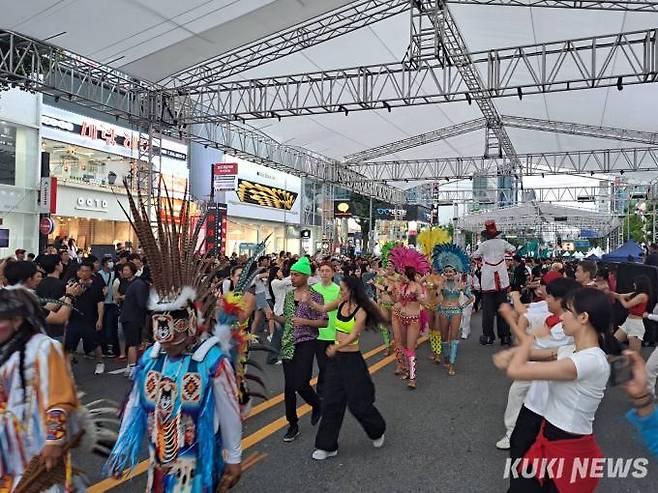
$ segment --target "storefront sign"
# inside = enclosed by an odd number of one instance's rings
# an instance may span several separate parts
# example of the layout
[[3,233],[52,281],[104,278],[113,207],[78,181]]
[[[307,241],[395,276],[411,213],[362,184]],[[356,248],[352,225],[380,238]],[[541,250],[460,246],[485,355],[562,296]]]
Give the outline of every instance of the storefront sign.
[[334,201],[334,216],[338,218],[345,218],[352,217],[352,207],[350,202],[344,201]]
[[42,177],[40,182],[39,205],[39,213],[54,214],[57,208],[57,177]]
[[236,190],[236,180],[238,172],[238,163],[213,163],[213,186],[215,192],[232,191]]
[[403,208],[393,208],[381,207],[375,209],[375,218],[382,220],[405,220],[407,215],[407,210]]
[[76,202],[75,209],[81,210],[101,212],[107,212],[108,206],[108,201],[104,199],[97,198],[83,197],[78,197]]
[[[138,132],[97,120],[88,118],[53,107],[46,107],[47,115],[42,115],[41,120],[42,126],[78,136],[78,139],[66,139],[71,141],[70,143],[86,145],[80,140],[87,140],[87,147],[95,147],[92,143],[123,149],[131,153],[137,151],[144,153],[149,152],[149,138]],[[152,139],[152,154],[183,161],[187,159],[187,153],[178,151],[171,147],[182,147],[172,141],[164,139]],[[45,135],[46,138],[57,138],[53,135]]]
[[41,234],[47,236],[54,232],[55,228],[55,222],[51,218],[47,217],[40,218],[39,226],[39,230]]
[[297,198],[298,193],[267,185],[239,178],[238,181],[238,187],[237,194],[240,201],[246,203],[288,211],[291,210]]
[[307,229],[303,229],[300,231],[300,235],[302,239],[310,239],[311,237],[311,230]]

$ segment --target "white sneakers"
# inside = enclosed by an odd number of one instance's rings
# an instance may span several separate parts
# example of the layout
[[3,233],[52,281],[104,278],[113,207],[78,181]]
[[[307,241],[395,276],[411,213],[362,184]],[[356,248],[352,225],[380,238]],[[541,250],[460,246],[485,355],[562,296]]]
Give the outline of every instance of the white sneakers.
[[100,362],[99,361],[96,365],[95,371],[94,373],[95,375],[99,375],[104,374],[105,370],[105,366],[104,363]]
[[500,450],[509,450],[510,448],[510,438],[506,435],[505,435],[497,442],[496,443],[496,448]]
[[[316,460],[323,460],[334,457],[338,455],[338,451],[328,451],[317,449],[312,453],[312,458]],[[384,445],[385,437],[383,434],[380,438],[372,441],[374,448],[380,448]]]
[[316,460],[324,460],[333,457],[337,456],[338,452],[336,451],[325,451],[320,449],[316,449],[312,454],[312,458]]

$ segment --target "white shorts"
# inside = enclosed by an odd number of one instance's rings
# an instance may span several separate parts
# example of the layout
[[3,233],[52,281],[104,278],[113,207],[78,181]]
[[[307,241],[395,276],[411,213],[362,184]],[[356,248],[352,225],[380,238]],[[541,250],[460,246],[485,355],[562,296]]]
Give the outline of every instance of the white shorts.
[[642,341],[645,333],[645,328],[643,320],[634,318],[627,317],[627,318],[624,322],[619,328],[629,337],[635,336]]

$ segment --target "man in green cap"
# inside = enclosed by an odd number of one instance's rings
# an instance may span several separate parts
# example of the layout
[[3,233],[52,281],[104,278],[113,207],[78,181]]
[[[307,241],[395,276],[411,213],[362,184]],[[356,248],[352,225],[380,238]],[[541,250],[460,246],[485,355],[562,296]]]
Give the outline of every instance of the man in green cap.
[[320,305],[324,304],[324,300],[321,294],[311,289],[308,285],[308,279],[312,271],[308,257],[303,257],[291,266],[291,282],[294,289],[285,295],[283,316],[269,315],[273,317],[284,326],[280,354],[283,364],[285,387],[284,391],[286,415],[289,427],[283,438],[284,442],[292,442],[299,434],[298,418],[296,410],[297,405],[296,396],[297,392],[312,408],[311,425],[317,424],[321,416],[321,405],[319,396],[310,385],[319,329],[327,326],[328,322],[325,314],[313,310],[303,299],[309,293],[312,301]]
[[[336,334],[336,330],[335,326],[337,310],[333,310],[327,314],[329,318],[327,327],[319,329],[316,348],[316,357],[319,370],[316,388],[321,400],[324,396],[323,389],[325,378],[325,372],[328,358],[326,354],[326,350],[328,346],[335,343]],[[320,281],[310,287],[322,295],[325,305],[337,300],[340,296],[340,289],[339,285],[333,282],[334,269],[330,261],[326,261],[321,263],[318,270]]]

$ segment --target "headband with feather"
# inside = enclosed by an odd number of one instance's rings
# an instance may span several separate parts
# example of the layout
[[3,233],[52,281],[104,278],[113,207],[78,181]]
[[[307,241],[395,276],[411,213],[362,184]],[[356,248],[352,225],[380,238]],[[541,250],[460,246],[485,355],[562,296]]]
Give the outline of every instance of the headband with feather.
[[455,244],[447,243],[443,243],[435,245],[432,254],[433,266],[436,272],[439,273],[443,272],[447,267],[451,267],[458,272],[464,273],[470,271],[470,259],[464,250]]

